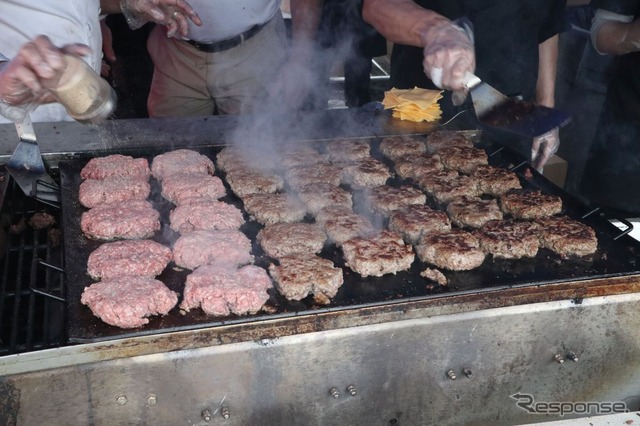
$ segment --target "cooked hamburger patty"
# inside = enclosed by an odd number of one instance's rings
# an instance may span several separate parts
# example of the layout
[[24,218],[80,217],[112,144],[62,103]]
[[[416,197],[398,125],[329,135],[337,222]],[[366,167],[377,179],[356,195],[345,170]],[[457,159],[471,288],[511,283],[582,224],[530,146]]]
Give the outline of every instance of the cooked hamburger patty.
[[480,228],[486,223],[492,220],[500,220],[504,217],[495,199],[487,199],[473,198],[464,196],[453,200],[448,204],[446,209],[449,216],[454,224],[460,227]]
[[319,253],[323,248],[327,238],[325,232],[316,225],[304,223],[275,223],[267,226],[258,232],[257,237],[257,241],[261,246],[266,254],[273,258],[279,258],[290,254],[301,253]]
[[187,276],[182,302],[180,308],[187,311],[200,307],[206,314],[218,316],[253,314],[260,310],[269,297],[267,290],[272,287],[272,282],[265,270],[251,264],[238,269],[232,268],[218,264],[201,266]]
[[140,200],[131,200],[122,202],[103,204],[81,214],[81,228],[84,234],[90,238],[102,240],[125,239],[142,239],[151,237],[160,227],[159,214],[148,201]]
[[175,173],[164,177],[162,181],[162,196],[169,201],[176,205],[180,205],[190,198],[200,198],[208,200],[216,200],[226,195],[226,190],[221,179],[216,176],[212,176],[206,173]]
[[327,183],[335,186],[339,186],[341,182],[341,170],[337,167],[329,163],[318,163],[316,164],[294,167],[286,171],[286,179],[289,186],[295,189],[311,184],[322,183]]
[[148,162],[145,158],[135,158],[128,156],[118,154],[114,154],[105,157],[91,158],[79,174],[82,179],[96,179],[98,180],[118,176],[125,176],[138,177],[147,180],[150,174]]
[[439,157],[428,154],[421,154],[417,155],[410,155],[398,158],[394,163],[395,170],[399,177],[406,179],[412,179],[418,181],[425,176],[431,173],[442,170],[444,166],[442,164]]
[[347,161],[353,161],[370,156],[370,146],[368,142],[360,140],[339,139],[329,142],[326,146],[326,150],[330,161],[344,162]]
[[485,254],[480,247],[480,242],[474,235],[462,230],[453,229],[447,232],[424,234],[421,238],[419,243],[416,247],[416,252],[421,260],[440,268],[457,271],[471,270],[481,265],[485,258]]
[[426,149],[424,141],[414,138],[406,136],[392,136],[390,137],[385,137],[380,144],[380,150],[385,156],[393,161],[397,160],[399,158],[409,155],[419,155],[425,153]]
[[395,273],[409,269],[415,257],[411,245],[405,245],[401,235],[393,231],[385,230],[372,237],[356,237],[344,242],[342,248],[346,265],[355,272],[364,277],[371,276],[380,276],[391,273]]
[[370,188],[384,185],[391,174],[386,165],[372,157],[360,159],[353,163],[347,163],[344,167],[342,175],[342,182],[357,189],[362,188]]
[[295,197],[284,193],[270,194],[258,194],[248,194],[243,199],[245,210],[258,222],[264,225],[285,222],[289,223],[301,221],[307,213],[303,203]]
[[342,269],[334,267],[333,262],[310,253],[300,253],[279,257],[279,265],[271,264],[269,270],[279,292],[286,298],[290,300],[301,300],[310,294],[314,294],[314,299],[317,303],[324,304],[330,303],[330,299],[335,296],[344,280]]
[[516,218],[529,220],[552,216],[558,214],[562,211],[562,199],[558,196],[545,194],[540,191],[520,190],[516,189],[507,191],[500,199],[500,206],[505,214],[509,214]]
[[150,185],[147,179],[139,176],[115,176],[110,178],[100,179],[87,179],[82,182],[79,187],[79,201],[85,207],[92,208],[104,203],[120,202],[130,200],[146,200],[150,193]]
[[473,145],[472,140],[468,138],[466,134],[461,132],[444,130],[436,131],[428,135],[425,144],[427,153],[433,154],[446,147],[461,146],[472,147]]
[[174,231],[184,234],[196,230],[237,230],[241,225],[245,223],[241,210],[234,206],[221,201],[207,200],[203,200],[183,204],[176,207],[170,214],[170,226]]
[[425,233],[447,231],[451,229],[451,224],[449,218],[445,212],[434,210],[428,206],[424,205],[411,205],[393,212],[390,217],[389,222],[389,228],[401,234],[406,242],[412,244],[417,244],[421,236]]
[[448,285],[448,281],[446,277],[442,272],[437,269],[430,268],[426,268],[425,270],[420,273],[420,276],[435,282],[440,285],[444,286]]
[[311,165],[321,163],[328,163],[328,157],[319,153],[316,149],[311,146],[305,145],[291,145],[288,147],[284,147],[281,156],[281,164],[286,170],[294,167]]
[[373,188],[366,192],[365,196],[366,202],[373,212],[388,216],[394,211],[409,205],[422,204],[426,204],[426,195],[420,190],[408,185],[404,185],[397,187],[387,186],[386,185]]
[[315,216],[322,208],[329,206],[342,206],[352,209],[352,194],[341,188],[328,183],[318,183],[303,186],[296,189],[298,197],[305,205],[308,212]]
[[340,246],[346,241],[355,237],[372,235],[374,232],[374,228],[370,220],[353,212],[350,208],[336,206],[321,208],[316,217],[316,221],[324,230],[332,242]]
[[468,176],[458,174],[458,172],[449,170],[437,172],[424,176],[419,182],[420,187],[433,197],[437,202],[445,204],[458,197],[464,196],[473,197],[479,195],[478,185],[476,181]]
[[478,182],[478,186],[481,193],[496,196],[500,196],[511,189],[521,189],[521,184],[516,174],[506,169],[485,165],[479,165],[473,172],[471,176]]
[[272,152],[266,152],[265,148],[261,146],[249,146],[245,147],[233,146],[229,146],[222,149],[216,156],[216,164],[218,169],[227,173],[234,171],[248,171],[253,170],[265,172],[276,168],[276,162],[277,156]]
[[84,289],[81,298],[81,303],[89,307],[94,314],[107,324],[122,328],[133,328],[143,326],[149,322],[148,317],[154,315],[165,315],[177,304],[178,298],[176,293],[167,288],[161,281],[147,277],[134,277],[128,276],[95,283]]
[[476,235],[479,237],[482,249],[487,253],[492,254],[495,258],[516,259],[524,257],[533,257],[537,254],[540,243],[540,228],[533,222],[508,219],[491,221],[485,224]]
[[585,256],[594,253],[598,247],[598,241],[594,230],[581,222],[576,221],[565,216],[557,216],[555,217],[542,218],[535,221],[541,226],[541,241],[543,246],[553,251],[562,257],[579,256]]
[[249,194],[260,193],[274,193],[284,188],[284,180],[280,176],[273,172],[268,171],[252,170],[238,168],[230,171],[226,174],[226,179],[233,192],[240,198],[244,197]]
[[174,244],[173,249],[173,256],[176,265],[193,270],[200,266],[209,264],[221,264],[232,267],[248,264],[253,262],[253,257],[251,254],[251,241],[241,232],[237,230],[195,230],[179,237]]
[[450,147],[445,147],[439,150],[437,154],[446,170],[455,170],[461,173],[468,174],[472,173],[479,165],[487,165],[488,159],[486,152],[479,148],[463,146],[454,146]]
[[154,277],[160,275],[172,258],[172,253],[169,248],[155,241],[147,240],[127,240],[104,243],[90,254],[87,263],[87,273],[94,279],[108,280],[124,276],[141,276]]
[[152,173],[155,178],[162,181],[166,176],[177,173],[203,173],[213,175],[215,170],[213,163],[208,157],[192,150],[186,149],[180,149],[171,151],[156,156],[153,160],[151,166]]

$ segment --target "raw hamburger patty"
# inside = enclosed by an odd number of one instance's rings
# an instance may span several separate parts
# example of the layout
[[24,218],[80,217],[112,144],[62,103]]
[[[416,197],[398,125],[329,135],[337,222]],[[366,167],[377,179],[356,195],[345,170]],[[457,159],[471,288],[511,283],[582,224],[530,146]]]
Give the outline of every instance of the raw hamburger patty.
[[238,269],[220,265],[205,265],[198,268],[187,276],[182,302],[179,307],[187,311],[200,307],[206,314],[218,316],[253,314],[260,310],[269,297],[267,290],[272,287],[272,282],[265,270],[251,264]]
[[486,223],[492,220],[500,220],[504,217],[495,199],[485,199],[466,197],[462,197],[453,200],[447,206],[446,210],[452,222],[459,227],[463,227],[480,228]]
[[203,173],[213,175],[215,170],[213,163],[208,157],[192,150],[186,149],[179,149],[158,155],[153,160],[151,166],[152,173],[155,178],[161,181],[167,176],[177,173]]
[[251,241],[241,232],[237,230],[196,230],[183,235],[176,240],[173,247],[173,256],[176,265],[193,270],[202,265],[221,264],[232,267],[248,264],[253,262],[253,257],[251,254]]
[[87,273],[94,279],[108,280],[124,276],[138,276],[155,277],[161,274],[167,265],[173,258],[171,250],[167,247],[155,241],[146,239],[144,240],[127,240],[104,243],[90,254],[87,263]]
[[242,171],[256,170],[265,172],[276,168],[276,155],[272,152],[265,152],[264,146],[250,146],[244,147],[234,146],[224,147],[217,155],[216,162],[218,169],[228,173],[235,170]]
[[103,179],[118,176],[125,176],[138,177],[147,180],[150,174],[149,166],[147,160],[143,158],[135,158],[118,154],[115,154],[104,157],[100,157],[91,159],[80,172],[81,179]]
[[500,196],[511,189],[521,189],[521,184],[516,174],[506,169],[485,165],[479,165],[474,171],[471,176],[477,180],[479,189],[481,193],[496,196]]
[[339,139],[329,142],[326,146],[326,150],[330,161],[335,162],[353,161],[370,156],[370,147],[368,142],[360,140]]
[[405,244],[401,236],[393,231],[385,230],[370,238],[356,237],[344,242],[342,248],[345,260],[345,264],[355,272],[364,277],[371,276],[381,276],[390,273],[395,273],[409,269],[415,257],[411,246]]
[[457,271],[471,270],[481,265],[485,258],[485,254],[480,247],[480,242],[476,237],[465,231],[455,229],[448,232],[434,233],[424,234],[421,238],[419,243],[416,247],[416,252],[421,260],[440,268]]
[[95,315],[108,324],[122,328],[133,328],[143,326],[150,321],[146,318],[152,315],[165,315],[177,304],[178,298],[176,293],[167,288],[161,281],[147,277],[134,277],[128,276],[95,283],[84,289],[81,298],[81,303],[88,306]]
[[536,222],[540,225],[541,231],[541,241],[543,246],[553,251],[562,257],[577,256],[585,256],[594,253],[598,247],[598,243],[597,238],[593,229],[582,223],[569,218],[565,216],[540,218]]
[[440,203],[446,204],[455,198],[464,196],[473,197],[479,195],[477,182],[469,176],[460,175],[455,171],[440,171],[424,176],[419,182],[420,187],[430,194],[434,199]]
[[500,206],[505,214],[509,214],[516,218],[529,220],[552,216],[561,212],[562,208],[562,201],[560,196],[544,194],[540,191],[516,190],[507,191],[500,199]]
[[369,157],[358,160],[353,163],[349,163],[344,166],[342,177],[343,183],[351,186],[356,189],[361,188],[370,188],[380,186],[385,184],[387,180],[391,175],[386,165],[372,157]]
[[81,228],[84,234],[90,238],[102,240],[125,239],[142,239],[151,237],[154,233],[160,229],[159,213],[152,206],[148,201],[138,200],[129,200],[131,201],[103,204],[83,213],[81,217]]
[[444,147],[461,146],[472,147],[473,145],[472,141],[465,133],[454,131],[441,130],[432,133],[428,135],[425,144],[427,153],[434,154]]
[[144,200],[150,195],[150,186],[147,179],[139,176],[115,176],[110,178],[100,179],[88,179],[83,181],[79,187],[79,201],[85,207],[92,208],[104,203],[120,202],[130,200]]
[[446,170],[455,170],[461,173],[468,174],[472,173],[479,165],[487,165],[488,159],[487,155],[484,150],[475,147],[457,146],[441,148],[437,154]]
[[269,268],[269,272],[273,279],[279,292],[289,300],[301,300],[310,294],[314,294],[314,299],[317,303],[324,304],[330,303],[330,299],[335,296],[344,280],[342,269],[335,267],[331,261],[309,253],[299,253],[280,257],[279,265],[271,264]]
[[426,195],[420,190],[408,185],[404,185],[397,187],[393,187],[385,185],[370,189],[365,196],[366,202],[373,212],[388,216],[394,211],[409,205],[422,204],[426,204]]
[[245,210],[258,222],[264,225],[285,222],[289,223],[301,221],[304,218],[306,211],[304,204],[294,197],[284,193],[279,193],[275,194],[249,194],[243,198]]
[[451,224],[449,218],[445,212],[434,210],[426,205],[411,205],[393,212],[390,217],[389,222],[389,228],[401,234],[406,242],[412,244],[417,244],[421,236],[426,233],[447,231],[451,229]]
[[335,186],[339,186],[341,182],[341,170],[337,167],[329,163],[319,163],[310,165],[294,167],[286,171],[286,178],[290,187],[295,188],[317,183],[327,183]]
[[413,179],[417,182],[426,175],[444,169],[439,157],[428,154],[421,154],[419,155],[410,155],[398,158],[395,162],[395,170],[399,177],[406,179]]
[[328,183],[318,183],[304,186],[297,189],[298,198],[304,203],[308,212],[315,216],[323,208],[329,206],[341,206],[352,209],[352,195],[348,192],[341,188]]
[[540,227],[534,222],[524,221],[509,219],[491,221],[485,224],[476,235],[479,237],[482,249],[487,253],[492,254],[495,258],[514,259],[518,259],[524,257],[533,257],[537,254],[540,243]]
[[234,206],[221,201],[209,200],[202,200],[187,203],[177,206],[170,214],[170,226],[174,231],[184,234],[196,230],[235,230],[239,229],[241,225],[245,223],[241,210]]
[[209,200],[216,200],[226,195],[226,190],[223,183],[220,178],[204,173],[175,173],[165,177],[162,181],[162,196],[169,201],[176,205],[182,204],[187,200],[195,198],[199,198]]
[[279,258],[290,254],[299,253],[319,253],[323,248],[327,238],[326,233],[316,225],[304,223],[275,223],[267,226],[258,232],[257,237],[257,241],[261,246],[266,254],[273,258]]
[[404,136],[391,136],[383,139],[380,145],[380,150],[385,156],[393,161],[397,160],[399,158],[409,155],[419,155],[425,153],[426,149],[424,142],[415,138]]
[[370,235],[374,233],[374,228],[369,219],[355,213],[349,208],[337,206],[324,207],[319,211],[316,217],[316,221],[328,235],[329,239],[337,245],[340,246],[346,241],[356,237],[361,237]]
[[249,194],[260,193],[274,193],[284,188],[284,180],[278,175],[272,172],[266,171],[252,170],[240,168],[236,168],[227,173],[226,179],[233,192],[239,197],[242,198]]

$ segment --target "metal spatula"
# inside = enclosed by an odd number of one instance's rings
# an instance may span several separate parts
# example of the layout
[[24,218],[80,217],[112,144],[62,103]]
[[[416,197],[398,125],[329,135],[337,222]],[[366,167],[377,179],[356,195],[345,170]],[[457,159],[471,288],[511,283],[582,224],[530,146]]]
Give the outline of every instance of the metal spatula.
[[47,174],[37,142],[33,126],[28,113],[21,123],[16,123],[16,129],[20,139],[6,166],[11,175],[26,195],[40,199],[57,202],[59,199],[56,182]]

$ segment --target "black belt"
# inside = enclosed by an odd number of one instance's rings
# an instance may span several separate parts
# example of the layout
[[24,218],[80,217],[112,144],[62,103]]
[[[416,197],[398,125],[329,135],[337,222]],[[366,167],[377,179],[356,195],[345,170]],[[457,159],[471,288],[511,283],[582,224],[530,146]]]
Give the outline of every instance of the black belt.
[[266,23],[255,25],[250,28],[246,31],[234,37],[216,42],[208,43],[204,43],[191,40],[186,40],[186,42],[197,48],[200,51],[208,53],[222,52],[238,46],[251,38],[260,32],[270,21],[267,21]]

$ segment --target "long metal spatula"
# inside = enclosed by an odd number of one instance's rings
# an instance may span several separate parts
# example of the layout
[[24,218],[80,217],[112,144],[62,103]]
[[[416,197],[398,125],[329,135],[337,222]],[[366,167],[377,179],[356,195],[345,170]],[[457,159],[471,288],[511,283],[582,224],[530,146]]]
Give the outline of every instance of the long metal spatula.
[[20,139],[6,166],[10,174],[27,196],[33,197],[48,201],[59,202],[59,197],[58,185],[47,172],[44,165],[39,147],[37,143],[34,129],[28,113],[21,123],[16,123],[16,129]]
[[558,127],[564,126],[571,120],[571,116],[565,112],[555,109],[533,104],[532,102],[523,101],[516,98],[509,98],[488,84],[482,81],[474,74],[467,72],[464,77],[463,83],[469,91],[477,118],[483,125],[508,131],[526,137],[534,137],[542,135]]

